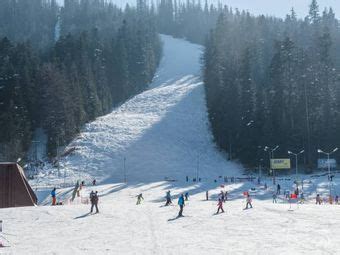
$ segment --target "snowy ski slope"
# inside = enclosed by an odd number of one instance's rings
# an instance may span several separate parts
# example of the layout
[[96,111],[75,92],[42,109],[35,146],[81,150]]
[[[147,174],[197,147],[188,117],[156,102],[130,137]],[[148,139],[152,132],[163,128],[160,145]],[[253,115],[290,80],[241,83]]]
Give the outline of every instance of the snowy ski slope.
[[[88,215],[89,205],[44,206],[20,208],[0,209],[0,219],[4,220],[4,235],[8,241],[1,241],[10,247],[0,248],[0,254],[30,255],[41,254],[136,254],[147,255],[220,254],[259,254],[263,255],[280,254],[340,254],[340,216],[340,205],[314,205],[312,198],[306,204],[289,206],[280,196],[276,205],[271,203],[272,186],[267,191],[253,183],[228,183],[225,187],[229,194],[229,200],[224,204],[225,214],[214,215],[217,209],[217,196],[221,189],[217,184],[210,181],[199,184],[181,182],[177,183],[159,182],[138,185],[114,184],[101,185],[94,188],[89,187],[83,192],[85,197],[93,189],[98,190],[100,195],[99,214]],[[188,190],[191,195],[184,209],[184,218],[176,218],[178,213],[177,200],[178,195]],[[245,205],[242,193],[254,186],[258,192],[253,195],[253,209],[243,210]],[[164,196],[167,189],[171,189],[174,200],[174,206],[164,207]],[[326,179],[314,179],[311,187],[305,186],[307,190],[313,191],[315,184],[321,192]],[[140,206],[136,206],[136,197],[141,191],[145,199]],[[59,194],[70,195],[72,189],[58,190]],[[205,202],[205,191],[209,189],[210,200]],[[267,180],[269,187],[271,181]]]
[[[88,198],[89,191],[98,190],[100,214],[89,214],[89,205],[81,203],[77,197],[74,204],[67,203],[73,188],[58,189],[58,201],[63,201],[66,205],[0,209],[0,218],[4,223],[0,240],[6,247],[0,249],[0,254],[30,255],[43,254],[140,254],[144,255],[183,254],[269,254],[340,254],[340,205],[315,205],[313,199],[318,192],[325,199],[328,193],[327,176],[300,176],[304,181],[304,192],[307,199],[306,204],[289,206],[283,196],[279,196],[277,205],[272,203],[271,198],[275,188],[269,179],[264,179],[260,185],[255,182],[226,183],[222,188],[223,180],[217,176],[221,174],[230,176],[242,174],[239,166],[225,161],[223,156],[215,148],[208,128],[203,88],[199,75],[199,59],[202,49],[198,46],[163,35],[165,46],[164,57],[154,82],[149,90],[133,98],[111,113],[86,126],[80,138],[71,143],[79,148],[76,154],[69,157],[63,163],[67,168],[67,177],[73,180],[84,177],[101,179],[105,184],[93,187],[88,183],[81,193],[84,199]],[[184,209],[184,218],[177,218],[177,197],[184,192],[189,192],[190,198]],[[229,199],[224,206],[226,213],[215,215],[218,194],[221,190],[228,191]],[[197,157],[200,153],[200,175],[203,179],[201,183],[186,182],[184,176],[196,176]],[[276,180],[281,184],[282,190],[294,191],[293,176]],[[245,205],[242,193],[252,191],[254,209],[243,210]],[[41,185],[63,181],[52,172],[50,176],[41,176]],[[172,190],[174,206],[164,207],[164,198],[166,190]],[[340,180],[336,175],[332,194],[340,194]],[[126,156],[127,183],[122,183],[123,175],[122,160]],[[142,192],[145,199],[140,206],[136,206],[136,196]],[[48,196],[50,189],[37,191],[40,198]],[[162,181],[164,176],[180,179],[176,182]],[[41,204],[48,205],[51,199],[47,197]],[[205,193],[208,189],[210,201],[205,201]],[[268,189],[264,189],[264,183],[268,184]]]
[[84,179],[89,180],[94,177],[103,182],[107,183],[123,181],[126,177],[128,181],[137,182],[146,182],[163,180],[167,177],[173,179],[183,178],[187,175],[194,178],[198,171],[200,177],[207,178],[213,175],[232,175],[238,173],[241,167],[225,160],[226,156],[216,150],[209,128],[203,85],[200,76],[200,60],[202,52],[202,47],[168,36],[161,36],[164,43],[164,51],[160,66],[151,85],[150,89],[134,97],[107,115],[99,118],[86,126],[79,136],[68,147],[77,147],[75,153],[67,157],[62,163],[62,169],[66,169],[66,175],[68,180]]

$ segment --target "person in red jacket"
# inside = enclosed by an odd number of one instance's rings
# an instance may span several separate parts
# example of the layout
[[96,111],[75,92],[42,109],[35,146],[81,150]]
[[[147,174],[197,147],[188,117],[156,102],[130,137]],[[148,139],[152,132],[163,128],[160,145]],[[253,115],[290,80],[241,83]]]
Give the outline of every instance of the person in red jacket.
[[222,213],[224,213],[223,204],[224,200],[223,202],[222,198],[219,198],[217,206],[218,206],[218,209],[216,214],[219,214],[220,210],[221,210]]

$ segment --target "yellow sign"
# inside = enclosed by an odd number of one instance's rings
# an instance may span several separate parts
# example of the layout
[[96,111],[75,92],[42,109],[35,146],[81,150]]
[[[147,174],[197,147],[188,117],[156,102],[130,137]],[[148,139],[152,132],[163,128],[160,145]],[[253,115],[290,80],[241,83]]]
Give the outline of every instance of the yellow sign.
[[271,159],[271,169],[289,169],[291,168],[291,164],[290,159]]

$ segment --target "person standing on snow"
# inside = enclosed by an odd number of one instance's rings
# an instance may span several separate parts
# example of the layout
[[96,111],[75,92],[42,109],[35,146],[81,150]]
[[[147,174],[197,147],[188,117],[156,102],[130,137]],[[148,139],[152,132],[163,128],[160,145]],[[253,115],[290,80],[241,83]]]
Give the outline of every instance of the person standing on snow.
[[305,200],[305,199],[303,191],[300,195],[300,203],[303,204]]
[[181,194],[178,200],[178,205],[180,206],[180,210],[178,216],[179,217],[183,217],[183,209],[185,205],[184,197],[183,194]]
[[171,190],[167,191],[166,196],[166,202],[165,206],[167,206],[171,204],[172,204],[170,191]]
[[78,180],[74,188],[72,195],[71,201],[73,202],[78,191],[79,186],[79,182]]
[[55,186],[51,192],[52,202],[53,207],[55,204],[56,206],[56,189]]
[[335,197],[335,204],[339,204],[339,198],[337,194]]
[[185,201],[188,201],[189,195],[189,193],[187,191],[185,194]]
[[225,197],[224,193],[225,192],[221,191],[219,197],[223,202],[225,198]]
[[206,194],[206,199],[208,202],[209,198],[209,193],[207,189]]
[[272,197],[273,199],[273,203],[277,203],[277,197],[276,193],[273,193]]
[[90,213],[94,212],[93,211],[94,206],[96,209],[96,213],[99,213],[98,206],[98,200],[99,200],[97,191],[95,192],[91,191],[90,196],[91,205],[91,209]]
[[142,195],[142,193],[140,193],[137,197],[137,201],[136,205],[139,205],[141,202],[141,200],[145,200],[144,199]]
[[216,214],[219,214],[220,209],[222,213],[224,213],[223,204],[224,201],[220,198],[219,198],[217,206],[218,206],[218,210],[217,210]]
[[246,203],[246,208],[244,209],[248,209],[248,205],[251,207],[249,208],[253,208],[252,204],[252,200],[249,194],[247,194]]
[[280,184],[277,184],[277,193],[275,194],[280,195],[280,192],[281,188]]
[[319,194],[317,194],[316,199],[316,204],[322,205],[321,204],[321,198]]

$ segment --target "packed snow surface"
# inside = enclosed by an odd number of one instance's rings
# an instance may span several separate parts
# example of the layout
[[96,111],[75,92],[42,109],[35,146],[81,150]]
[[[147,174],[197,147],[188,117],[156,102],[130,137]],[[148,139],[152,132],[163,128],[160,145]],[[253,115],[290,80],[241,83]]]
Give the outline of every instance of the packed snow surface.
[[68,180],[84,179],[89,181],[93,178],[106,183],[121,182],[126,179],[130,182],[147,182],[181,178],[185,176],[207,178],[212,175],[223,175],[239,173],[240,165],[226,161],[226,155],[222,155],[216,148],[209,128],[203,83],[200,77],[202,47],[185,41],[166,36],[161,36],[164,43],[163,57],[153,82],[148,90],[134,97],[115,109],[109,114],[99,118],[86,126],[79,136],[68,147],[77,149],[62,161],[62,175],[64,170]]
[[[4,236],[9,240],[3,243],[12,247],[0,248],[0,254],[148,254],[282,254],[340,254],[340,217],[340,205],[314,205],[313,192],[323,192],[327,185],[326,178],[319,178],[304,186],[306,194],[311,196],[305,204],[300,205],[294,204],[290,205],[279,195],[278,204],[271,203],[271,195],[275,188],[270,186],[270,180],[267,180],[269,190],[264,190],[264,184],[245,182],[228,183],[223,189],[229,192],[228,201],[224,205],[225,213],[215,215],[218,194],[222,188],[212,181],[197,184],[190,182],[158,182],[147,184],[108,184],[95,187],[88,187],[82,192],[86,198],[91,190],[98,190],[100,195],[99,214],[88,214],[91,206],[80,204],[67,205],[59,206],[46,206],[6,209],[0,210],[0,217],[4,222]],[[184,218],[177,218],[178,211],[177,200],[178,195],[187,191],[191,194],[184,208]],[[253,187],[257,190],[253,195],[253,209],[244,210],[245,202],[242,193]],[[174,205],[165,207],[165,193],[168,189],[172,191]],[[57,190],[61,198],[72,193],[71,189]],[[140,205],[136,206],[136,196],[142,192],[145,200]],[[284,187],[293,188],[292,179],[286,183],[280,180],[283,192]],[[205,192],[209,189],[209,201],[205,201]]]

